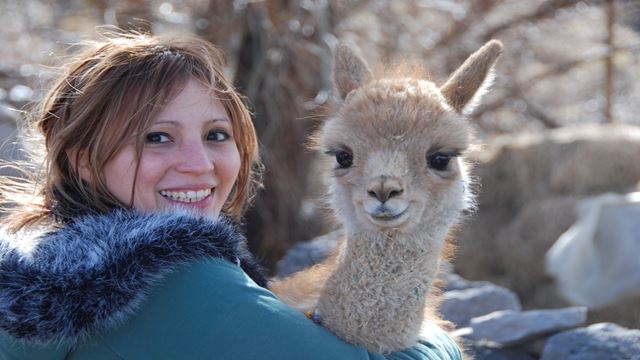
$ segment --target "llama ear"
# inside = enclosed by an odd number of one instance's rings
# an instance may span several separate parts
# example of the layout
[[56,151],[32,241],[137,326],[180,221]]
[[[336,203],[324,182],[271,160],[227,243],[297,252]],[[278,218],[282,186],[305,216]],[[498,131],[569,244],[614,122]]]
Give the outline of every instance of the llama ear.
[[371,80],[372,74],[365,60],[357,54],[355,50],[344,43],[341,43],[336,46],[334,61],[334,81],[337,88],[342,99],[345,99],[348,94],[353,90],[357,89]]
[[481,98],[493,81],[493,67],[503,48],[502,43],[496,40],[491,40],[474,53],[455,71],[444,85],[440,89],[450,106],[459,113],[468,112],[472,110],[479,102]]

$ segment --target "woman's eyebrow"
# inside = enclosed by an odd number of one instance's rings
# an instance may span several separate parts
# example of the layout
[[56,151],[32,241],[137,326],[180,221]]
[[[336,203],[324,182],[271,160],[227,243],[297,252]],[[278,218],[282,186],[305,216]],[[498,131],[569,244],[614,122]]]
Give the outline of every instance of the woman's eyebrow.
[[[182,127],[182,123],[180,121],[169,119],[161,119],[153,123],[155,124],[168,124],[173,125],[177,127]],[[231,123],[229,119],[225,117],[220,117],[222,118],[214,118],[207,120],[206,119],[206,123],[227,122]]]

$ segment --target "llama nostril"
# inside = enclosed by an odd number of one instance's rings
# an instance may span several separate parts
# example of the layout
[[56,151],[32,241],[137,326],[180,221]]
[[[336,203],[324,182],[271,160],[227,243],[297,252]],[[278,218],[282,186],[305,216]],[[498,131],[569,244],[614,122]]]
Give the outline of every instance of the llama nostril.
[[391,198],[401,195],[403,193],[403,189],[397,189],[399,190],[394,190],[390,191],[390,192],[388,197]]
[[403,189],[399,189],[379,188],[381,189],[369,190],[368,189],[367,194],[372,197],[383,203],[390,199],[391,198],[396,197],[402,194],[403,193]]
[[402,184],[396,178],[392,178],[387,176],[382,176],[369,183],[367,190],[367,195],[378,200],[383,203],[394,197],[399,197],[404,191]]

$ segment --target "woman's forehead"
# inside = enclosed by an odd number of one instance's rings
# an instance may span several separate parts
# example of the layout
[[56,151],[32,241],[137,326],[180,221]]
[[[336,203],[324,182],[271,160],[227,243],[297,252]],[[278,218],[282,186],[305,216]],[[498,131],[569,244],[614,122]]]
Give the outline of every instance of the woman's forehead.
[[230,121],[227,111],[219,98],[212,92],[210,88],[204,85],[199,81],[193,79],[189,79],[181,90],[170,100],[163,106],[154,122],[167,122],[182,123],[188,120],[213,121]]

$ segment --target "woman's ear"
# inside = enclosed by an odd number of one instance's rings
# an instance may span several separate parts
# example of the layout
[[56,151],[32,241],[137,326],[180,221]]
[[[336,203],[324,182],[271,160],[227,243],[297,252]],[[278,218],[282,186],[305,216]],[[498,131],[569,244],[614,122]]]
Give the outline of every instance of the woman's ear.
[[70,162],[70,165],[78,174],[82,180],[87,182],[91,182],[91,175],[88,156],[85,150],[76,151],[78,150],[71,150],[66,152]]

